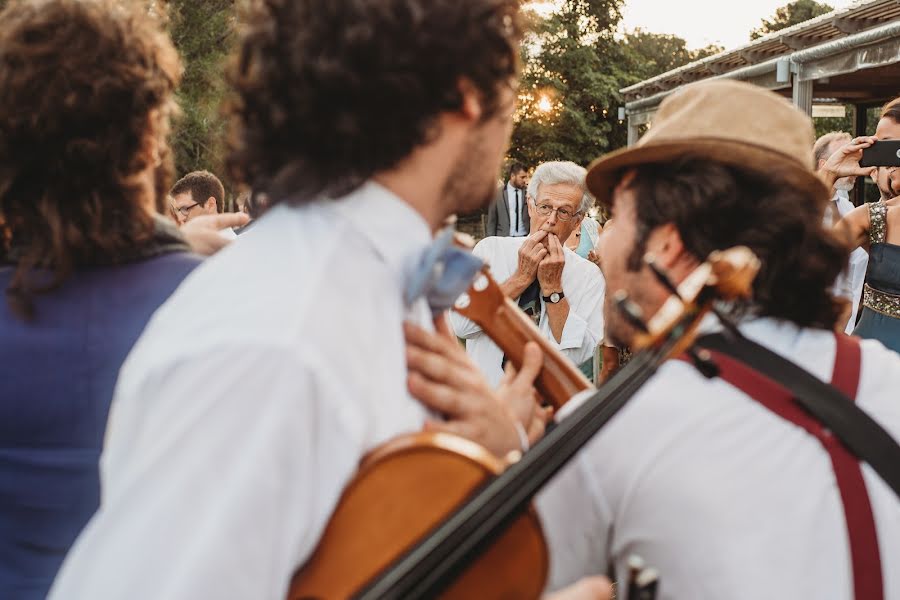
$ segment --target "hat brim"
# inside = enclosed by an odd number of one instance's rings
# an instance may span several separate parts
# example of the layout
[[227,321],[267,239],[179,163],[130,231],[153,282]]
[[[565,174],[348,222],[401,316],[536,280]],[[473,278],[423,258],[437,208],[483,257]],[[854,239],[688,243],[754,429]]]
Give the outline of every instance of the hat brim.
[[699,159],[734,167],[757,174],[770,180],[795,187],[818,202],[823,203],[829,198],[827,188],[811,169],[803,168],[794,157],[761,146],[719,138],[696,138],[680,140],[652,142],[643,145],[620,149],[595,160],[589,167],[585,184],[601,206],[610,207],[613,192],[623,170],[648,164],[669,162],[685,159]]

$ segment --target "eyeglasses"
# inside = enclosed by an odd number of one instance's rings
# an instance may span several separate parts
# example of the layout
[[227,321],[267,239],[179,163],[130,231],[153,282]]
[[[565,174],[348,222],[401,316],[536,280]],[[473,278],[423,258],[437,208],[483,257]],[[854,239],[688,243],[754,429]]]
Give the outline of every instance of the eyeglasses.
[[193,204],[181,207],[179,207],[173,204],[172,208],[181,214],[182,216],[187,217],[192,209],[200,204],[199,202],[194,202]]
[[555,211],[559,220],[565,222],[569,221],[573,218],[580,214],[581,211],[573,212],[566,208],[555,208],[548,204],[536,204],[534,201],[533,203],[539,215],[544,216],[548,216]]

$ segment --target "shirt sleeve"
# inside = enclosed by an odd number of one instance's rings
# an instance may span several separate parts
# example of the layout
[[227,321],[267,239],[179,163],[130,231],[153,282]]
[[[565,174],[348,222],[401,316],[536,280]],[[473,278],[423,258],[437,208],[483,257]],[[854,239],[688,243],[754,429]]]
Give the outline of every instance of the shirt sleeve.
[[[598,269],[592,269],[590,274],[577,280],[580,293],[566,294],[566,298],[569,299],[570,309],[558,346],[564,355],[578,365],[593,357],[596,348],[602,340],[604,335],[603,304],[606,283]],[[549,341],[556,343],[549,328],[549,321],[545,318],[542,328]]]
[[69,555],[50,598],[195,600],[202,597],[229,600],[284,598],[293,572],[310,555],[342,490],[357,467],[362,435],[349,426],[340,408],[325,411],[322,403],[338,404],[314,369],[283,352],[259,350],[249,353],[245,349],[218,350],[143,380],[135,397],[125,399],[112,416],[104,462],[104,490],[102,506]]

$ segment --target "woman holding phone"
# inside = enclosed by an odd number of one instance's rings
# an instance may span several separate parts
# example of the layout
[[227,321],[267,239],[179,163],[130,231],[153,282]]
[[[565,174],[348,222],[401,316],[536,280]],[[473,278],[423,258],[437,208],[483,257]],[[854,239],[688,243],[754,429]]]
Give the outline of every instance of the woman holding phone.
[[[835,227],[840,235],[849,236],[851,250],[861,246],[870,253],[863,295],[863,308],[854,334],[864,338],[876,339],[892,350],[900,352],[900,158],[893,153],[879,152],[879,142],[900,140],[900,97],[887,104],[884,108],[874,136],[857,138],[830,157],[823,170],[827,184],[833,184],[834,179],[850,174],[871,176],[882,194],[879,201],[862,205],[849,212]],[[859,163],[883,165],[863,167]]]

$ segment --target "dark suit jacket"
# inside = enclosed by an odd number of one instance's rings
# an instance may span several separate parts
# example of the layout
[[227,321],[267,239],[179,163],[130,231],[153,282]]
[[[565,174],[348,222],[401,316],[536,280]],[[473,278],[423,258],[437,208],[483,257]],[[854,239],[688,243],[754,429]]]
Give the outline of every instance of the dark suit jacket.
[[[508,195],[508,185],[504,184],[498,192],[496,199],[491,204],[488,210],[487,226],[485,236],[509,236],[510,228],[509,202]],[[525,198],[525,190],[522,190],[522,201],[520,206],[522,223],[526,232],[528,232],[530,227],[530,221]],[[511,199],[514,203],[515,198]]]

